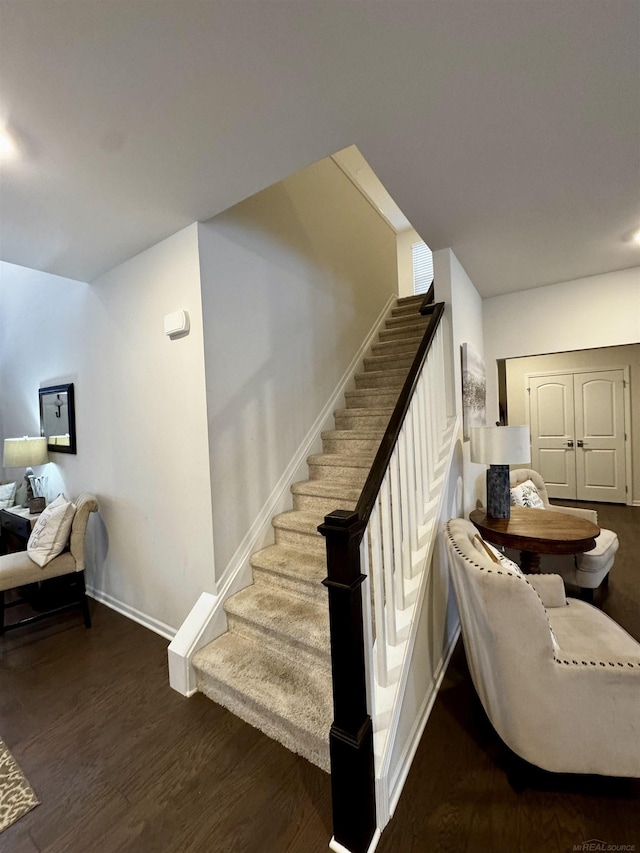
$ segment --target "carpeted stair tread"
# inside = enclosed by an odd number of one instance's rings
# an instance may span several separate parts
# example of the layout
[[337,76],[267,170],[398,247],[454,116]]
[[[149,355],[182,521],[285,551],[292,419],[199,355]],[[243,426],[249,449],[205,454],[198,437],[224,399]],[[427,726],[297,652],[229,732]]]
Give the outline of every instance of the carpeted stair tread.
[[423,322],[426,326],[430,319],[429,315],[422,315],[417,312],[414,314],[405,314],[398,316],[392,316],[385,321],[385,326],[387,329],[394,328],[398,328],[409,325],[414,325]]
[[395,339],[382,341],[372,345],[371,351],[373,356],[383,355],[392,353],[399,354],[412,352],[414,356],[423,337],[423,333],[406,338]]
[[346,483],[340,480],[324,479],[312,479],[296,483],[291,486],[294,509],[322,512],[323,517],[337,509],[353,510],[359,498],[361,491],[361,485]]
[[355,382],[357,388],[396,387],[401,387],[405,380],[408,372],[408,366],[401,368],[393,368],[384,370],[370,371],[365,371],[355,374]]
[[371,356],[364,359],[364,368],[365,372],[370,372],[385,371],[400,368],[408,369],[413,362],[416,353],[391,353],[379,356]]
[[333,706],[330,673],[323,667],[314,668],[278,653],[254,640],[243,637],[233,632],[228,632],[195,653],[193,660],[199,690],[269,736],[328,771],[328,737],[333,715]]
[[349,499],[356,503],[362,491],[360,487],[337,480],[325,479],[327,480],[310,480],[300,481],[292,485],[291,490],[294,494],[306,494],[321,497],[333,497],[337,499]]
[[255,573],[254,578],[257,583],[267,580],[281,586],[291,592],[296,592],[306,598],[310,597],[327,605],[327,595],[325,587],[320,583],[327,577],[326,554],[307,552],[281,544],[274,544],[262,549],[251,556],[250,561]]
[[345,393],[346,409],[355,408],[359,409],[366,408],[378,408],[382,407],[395,406],[400,392],[400,388],[390,388],[356,389]]
[[288,510],[273,517],[272,522],[273,527],[277,529],[283,529],[318,537],[323,541],[321,534],[318,533],[317,528],[324,520],[324,515],[320,513],[297,510]]
[[352,417],[385,417],[389,418],[393,412],[394,408],[393,406],[379,406],[381,407],[355,408],[339,408],[334,411],[334,417],[341,417],[345,416]]
[[347,453],[366,454],[373,454],[377,452],[384,432],[384,428],[376,429],[359,429],[329,430],[322,433],[323,452],[331,454],[343,454]]
[[[259,627],[267,635],[284,643],[292,645],[291,652],[295,653],[297,647],[307,648],[315,652],[320,660],[327,666],[330,662],[329,619],[326,601],[322,604],[295,598],[280,588],[253,584],[230,597],[225,604],[227,614],[245,623]],[[237,632],[244,633],[240,627]]]
[[396,306],[404,306],[415,305],[418,309],[424,300],[425,296],[424,294],[415,294],[410,296],[404,297],[399,297],[396,301]]
[[419,319],[416,323],[397,328],[385,329],[380,331],[379,338],[381,342],[391,340],[410,338],[424,334],[426,327],[430,318],[427,317],[422,323]]
[[394,317],[412,315],[419,316],[420,304],[416,303],[410,305],[397,305],[391,309],[391,316]]
[[327,430],[323,431],[321,435],[322,439],[345,439],[360,440],[380,438],[384,432],[384,428],[368,428],[364,427],[356,429],[341,429]]
[[308,457],[307,462],[309,466],[321,466],[332,467],[370,469],[375,454],[324,454],[315,454]]

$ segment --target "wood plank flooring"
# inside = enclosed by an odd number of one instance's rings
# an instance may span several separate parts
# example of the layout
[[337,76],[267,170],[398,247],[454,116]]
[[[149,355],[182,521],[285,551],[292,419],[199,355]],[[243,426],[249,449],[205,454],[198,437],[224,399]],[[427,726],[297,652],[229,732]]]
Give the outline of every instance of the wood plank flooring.
[[[92,601],[93,629],[86,631],[75,613],[0,639],[0,731],[37,793],[42,804],[0,835],[0,853],[219,853],[321,853],[331,837],[330,777],[199,694],[187,700],[168,688],[165,639]],[[633,845],[640,852],[640,781],[547,774],[524,767],[504,746],[491,727],[473,690],[461,645],[455,653],[423,737],[394,819],[382,835],[378,853],[491,853],[497,851],[564,853],[594,837],[613,845]],[[601,524],[618,531],[621,546],[608,590],[598,591],[596,601],[631,634],[640,639],[640,508],[598,506]]]

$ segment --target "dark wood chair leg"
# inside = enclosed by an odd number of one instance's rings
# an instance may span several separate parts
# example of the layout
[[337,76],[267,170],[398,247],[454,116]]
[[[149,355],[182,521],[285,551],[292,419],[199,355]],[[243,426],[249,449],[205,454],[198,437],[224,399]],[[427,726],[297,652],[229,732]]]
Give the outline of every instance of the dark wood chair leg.
[[0,636],[4,635],[4,628],[5,622],[4,623],[5,600],[5,592],[1,590],[0,595]]
[[84,619],[85,628],[91,628],[91,618],[89,609],[88,598],[86,594],[86,590],[84,572],[77,572],[78,576],[77,580],[79,589],[79,598]]

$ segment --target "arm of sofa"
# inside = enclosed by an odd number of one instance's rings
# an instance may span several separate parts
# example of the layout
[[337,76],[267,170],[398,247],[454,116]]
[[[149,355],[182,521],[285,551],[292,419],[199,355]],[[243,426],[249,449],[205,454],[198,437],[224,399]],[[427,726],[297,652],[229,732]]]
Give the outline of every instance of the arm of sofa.
[[555,511],[574,516],[583,518],[597,525],[598,523],[597,516],[597,512],[594,510],[584,508],[549,505],[550,510]]
[[540,597],[544,606],[549,608],[558,607],[562,607],[566,605],[566,597],[564,583],[561,577],[556,574],[527,574],[526,579],[534,588]]

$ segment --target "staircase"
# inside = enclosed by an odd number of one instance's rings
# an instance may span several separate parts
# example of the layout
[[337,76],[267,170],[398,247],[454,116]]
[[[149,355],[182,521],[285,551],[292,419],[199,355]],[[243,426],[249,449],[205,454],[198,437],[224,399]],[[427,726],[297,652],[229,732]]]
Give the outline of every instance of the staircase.
[[324,538],[316,530],[326,514],[338,509],[354,509],[408,371],[430,318],[419,314],[422,296],[399,299],[364,362],[364,372],[355,375],[355,390],[346,392],[346,407],[335,411],[335,429],[322,433],[323,453],[308,457],[309,479],[292,485],[293,509],[272,518],[276,542],[251,556],[254,583],[226,600],[225,605],[229,630],[196,653],[192,661],[196,673],[198,690],[295,752],[329,772],[329,735],[333,714],[327,594],[321,582],[327,575]]

